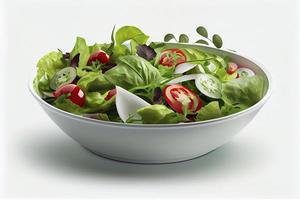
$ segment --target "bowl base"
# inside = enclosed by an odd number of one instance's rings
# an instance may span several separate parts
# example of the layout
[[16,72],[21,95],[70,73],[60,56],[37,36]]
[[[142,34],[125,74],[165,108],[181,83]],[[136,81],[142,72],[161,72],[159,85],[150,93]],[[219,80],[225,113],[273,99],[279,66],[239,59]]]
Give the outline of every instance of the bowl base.
[[184,158],[177,159],[171,160],[138,160],[125,158],[121,157],[113,156],[110,155],[97,152],[86,147],[81,145],[84,149],[92,153],[97,156],[107,159],[119,162],[134,164],[154,165],[165,164],[170,164],[183,162],[199,158],[200,157],[204,156],[214,151],[219,148],[217,148],[212,150],[204,154],[191,156]]

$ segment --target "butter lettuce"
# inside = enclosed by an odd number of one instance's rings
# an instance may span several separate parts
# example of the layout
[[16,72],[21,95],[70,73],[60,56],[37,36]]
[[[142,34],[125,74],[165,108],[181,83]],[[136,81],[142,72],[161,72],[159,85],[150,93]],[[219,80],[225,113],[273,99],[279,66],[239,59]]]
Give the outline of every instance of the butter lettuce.
[[160,105],[156,104],[155,105],[151,105],[146,107],[140,108],[142,109],[137,110],[137,113],[141,116],[143,124],[169,124],[187,121],[184,115],[177,113],[175,113],[175,112],[164,105]]
[[63,55],[59,50],[58,52],[52,51],[44,56],[38,61],[37,66],[37,72],[36,76],[34,80],[34,88],[37,93],[42,97],[45,97],[44,92],[50,92],[51,90],[49,84],[50,86],[50,80],[58,70],[62,69],[64,66],[62,59]]
[[115,86],[108,81],[107,81],[104,75],[100,72],[90,72],[86,74],[88,75],[81,77],[77,83],[77,85],[85,92],[92,92],[96,91],[101,92],[105,92],[113,88]]
[[222,98],[224,102],[230,105],[242,104],[242,105],[250,107],[251,106],[255,104],[261,99],[262,99],[266,91],[267,85],[266,81],[263,77],[256,75],[255,76],[249,77],[241,77],[225,83],[222,86]]
[[244,105],[232,105],[226,104],[222,106],[221,107],[218,101],[212,101],[199,110],[197,115],[196,117],[196,121],[203,121],[218,118],[222,117],[239,112],[249,107],[246,106]]

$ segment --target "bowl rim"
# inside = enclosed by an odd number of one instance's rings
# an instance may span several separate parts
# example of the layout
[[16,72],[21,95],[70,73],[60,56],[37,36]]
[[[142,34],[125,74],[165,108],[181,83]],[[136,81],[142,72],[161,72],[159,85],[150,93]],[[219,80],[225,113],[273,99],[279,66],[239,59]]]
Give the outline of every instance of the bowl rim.
[[238,52],[234,52],[226,49],[213,47],[200,44],[173,43],[169,42],[162,42],[168,44],[180,44],[192,46],[200,46],[204,48],[216,50],[221,51],[239,56],[245,59],[254,63],[265,73],[268,83],[268,88],[263,98],[258,102],[252,106],[242,111],[233,114],[218,118],[202,121],[185,123],[169,124],[133,124],[117,122],[99,120],[85,117],[68,112],[55,107],[48,103],[43,100],[35,91],[33,87],[33,81],[36,74],[36,68],[33,69],[30,78],[28,82],[28,87],[30,92],[37,101],[48,108],[52,111],[64,116],[72,118],[76,120],[82,121],[98,125],[103,125],[119,127],[125,127],[148,128],[168,128],[172,127],[181,128],[195,126],[203,126],[221,123],[225,121],[234,119],[245,115],[254,111],[258,109],[270,98],[272,91],[272,78],[268,70],[261,63]]

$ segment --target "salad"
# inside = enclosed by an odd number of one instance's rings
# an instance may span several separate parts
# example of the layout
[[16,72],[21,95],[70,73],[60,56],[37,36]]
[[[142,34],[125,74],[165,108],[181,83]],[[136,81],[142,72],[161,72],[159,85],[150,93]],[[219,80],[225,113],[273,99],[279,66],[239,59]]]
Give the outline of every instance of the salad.
[[[188,45],[189,39],[186,34],[181,34],[178,42],[173,34],[167,34],[162,42],[149,42],[149,37],[138,28],[133,26],[123,26],[117,30],[113,29],[110,42],[88,45],[84,38],[78,37],[74,47],[70,52],[64,52],[60,50],[50,52],[42,57],[37,64],[37,73],[33,83],[34,90],[43,100],[57,108],[75,114],[94,119],[126,123],[153,124],[164,124],[185,123],[208,120],[233,114],[250,107],[258,102],[265,95],[266,80],[245,66],[240,66],[228,57],[224,57],[200,50],[196,45]],[[220,36],[216,34],[210,39],[204,27],[198,27],[196,31],[202,39],[195,42],[206,45],[213,44],[218,48],[222,48],[223,42]],[[166,42],[174,39],[174,43]]]

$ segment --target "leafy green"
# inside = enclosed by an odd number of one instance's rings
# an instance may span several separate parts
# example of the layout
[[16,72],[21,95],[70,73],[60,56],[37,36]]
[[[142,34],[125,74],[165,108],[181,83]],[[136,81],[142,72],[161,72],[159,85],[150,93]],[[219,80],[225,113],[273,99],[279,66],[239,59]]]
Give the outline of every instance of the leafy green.
[[50,81],[52,77],[53,77],[55,73],[64,67],[62,60],[63,55],[60,51],[56,52],[52,51],[44,56],[38,61],[37,66],[37,74],[34,80],[34,84],[33,85],[36,92],[42,97],[44,97],[43,92],[47,92],[51,91],[50,86]]
[[82,67],[86,66],[90,55],[90,51],[89,48],[86,43],[85,39],[81,37],[77,37],[75,45],[73,48],[73,49],[70,54],[72,60],[77,54],[80,54],[79,60],[78,67]]
[[106,80],[104,74],[97,72],[89,72],[87,75],[79,79],[79,80],[77,83],[78,86],[85,92],[91,92],[96,91],[105,92],[113,88],[115,86],[110,83],[110,82]]
[[70,99],[67,98],[67,95],[63,95],[59,97],[51,104],[58,108],[65,111],[76,114],[80,115],[80,114],[84,113],[84,111],[82,107],[78,106],[78,105],[73,103]]
[[116,33],[115,38],[116,44],[117,46],[123,44],[125,41],[132,40],[136,41],[139,44],[145,44],[147,41],[149,37],[145,34],[138,28],[133,26],[124,26],[120,28],[119,28]]
[[[124,26],[120,28],[116,31],[116,32],[114,40],[115,40],[115,46],[112,51],[113,53],[112,59],[113,61],[117,60],[118,57],[131,54],[135,56],[136,50],[136,46],[140,44],[145,44],[147,41],[149,37],[145,34],[138,28],[133,26]],[[130,51],[126,45],[122,44],[127,41],[130,41],[131,47]],[[113,35],[112,38],[113,40]]]
[[249,107],[246,106],[244,105],[227,105],[229,104],[223,105],[221,108],[218,101],[212,101],[200,109],[196,117],[196,121],[203,121],[218,118],[239,112]]
[[206,38],[208,38],[208,33],[205,27],[201,26],[199,26],[199,28],[198,26],[196,30],[198,34]]
[[85,105],[84,110],[86,113],[91,113],[106,112],[114,108],[115,102],[115,96],[108,100],[105,100],[106,95],[107,97],[108,92],[102,95],[101,93],[97,92],[89,92],[87,93],[86,94],[86,101]]
[[249,107],[253,105],[259,101],[264,96],[266,89],[267,85],[265,80],[263,77],[256,75],[257,76],[247,77],[241,77],[237,79],[232,80],[222,85],[222,99],[223,99],[225,103],[232,105],[241,104]]
[[158,69],[160,74],[161,74],[162,77],[170,78],[174,76],[175,66],[169,67],[164,66],[162,65],[158,65]]
[[219,103],[218,101],[215,101],[211,102],[199,110],[197,115],[196,118],[197,121],[202,121],[217,118],[224,116],[220,108]]
[[190,42],[189,41],[189,37],[185,34],[180,34],[179,38],[179,42],[186,43]]
[[212,40],[213,44],[218,48],[221,48],[223,44],[222,38],[217,34],[214,34]]
[[153,59],[156,55],[156,53],[150,46],[144,45],[138,45],[137,48],[137,52],[138,56],[139,56],[149,61]]
[[176,41],[176,39],[174,35],[170,33],[169,33],[165,35],[164,40],[166,42],[168,42],[173,39]]
[[131,88],[144,86],[152,84],[158,84],[161,78],[161,76],[159,72],[151,63],[144,59],[140,57],[131,55],[126,55],[128,56],[123,56],[118,59],[117,62],[117,66],[105,72],[105,77],[111,84],[120,86],[126,89],[131,89]]
[[137,113],[141,116],[143,124],[171,124],[186,121],[186,118],[182,115],[178,113],[176,113],[172,110],[168,108],[164,105],[160,105],[156,104],[155,105],[151,105],[146,107],[140,108],[142,109],[137,110]]
[[99,51],[100,50],[105,51],[103,52],[107,52],[111,44],[104,43],[100,44],[96,43],[94,44],[95,45],[89,46],[89,53],[92,54]]
[[205,40],[201,39],[199,41],[198,39],[195,43],[203,44],[208,45],[210,44]]

